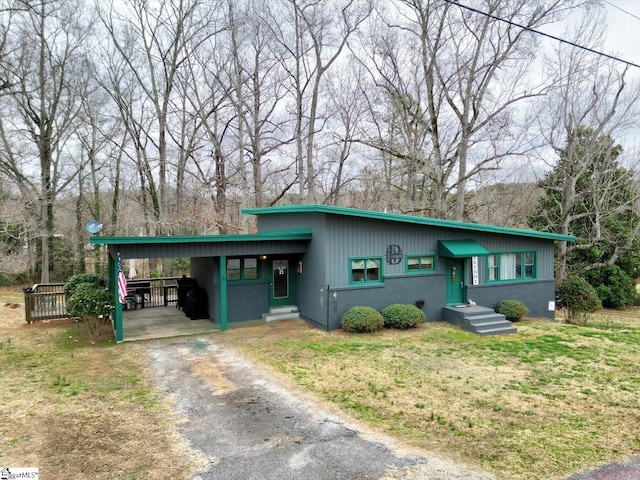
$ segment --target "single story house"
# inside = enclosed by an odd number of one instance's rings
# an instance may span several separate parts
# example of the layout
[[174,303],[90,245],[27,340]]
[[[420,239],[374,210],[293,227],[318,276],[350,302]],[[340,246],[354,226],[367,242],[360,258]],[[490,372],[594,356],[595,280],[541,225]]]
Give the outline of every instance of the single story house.
[[[209,319],[225,330],[227,323],[266,318],[277,318],[278,309],[295,311],[317,328],[328,330],[340,328],[342,315],[352,306],[365,305],[380,309],[394,303],[414,304],[425,312],[427,321],[449,320],[471,330],[464,317],[478,314],[478,319],[495,326],[488,316],[502,299],[514,299],[525,303],[531,316],[555,318],[554,241],[574,242],[576,237],[543,232],[322,205],[295,205],[245,209],[242,213],[257,216],[257,233],[240,235],[141,237],[91,237],[91,244],[106,244],[109,250],[111,287],[115,295],[117,259],[189,257],[191,261],[191,276],[207,292]],[[121,341],[122,307],[117,305],[115,315],[116,338]],[[500,333],[500,327],[487,328],[487,333]],[[502,328],[504,332],[514,331],[510,325]],[[262,317],[270,311],[273,317]]]

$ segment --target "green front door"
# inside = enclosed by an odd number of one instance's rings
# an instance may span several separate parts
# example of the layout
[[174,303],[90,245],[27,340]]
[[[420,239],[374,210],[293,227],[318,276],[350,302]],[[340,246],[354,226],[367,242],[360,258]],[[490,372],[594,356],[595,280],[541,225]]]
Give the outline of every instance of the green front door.
[[464,302],[464,259],[449,259],[447,262],[447,304],[460,304]]
[[274,259],[271,263],[270,294],[269,306],[278,306],[289,305],[292,303],[291,298],[290,271],[288,259]]

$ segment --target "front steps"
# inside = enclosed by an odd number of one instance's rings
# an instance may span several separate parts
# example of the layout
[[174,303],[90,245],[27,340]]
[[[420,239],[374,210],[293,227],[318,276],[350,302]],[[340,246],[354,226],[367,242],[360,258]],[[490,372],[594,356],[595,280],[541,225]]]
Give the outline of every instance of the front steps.
[[474,306],[463,306],[459,307],[453,306],[448,306],[443,308],[443,320],[459,326],[464,330],[480,335],[494,335],[516,333],[517,329],[508,321],[504,315],[497,313],[492,309],[476,305]]
[[289,306],[271,307],[269,309],[269,313],[262,313],[262,319],[268,322],[271,321],[281,320],[298,319],[300,318],[300,313],[297,306],[293,305],[287,305]]

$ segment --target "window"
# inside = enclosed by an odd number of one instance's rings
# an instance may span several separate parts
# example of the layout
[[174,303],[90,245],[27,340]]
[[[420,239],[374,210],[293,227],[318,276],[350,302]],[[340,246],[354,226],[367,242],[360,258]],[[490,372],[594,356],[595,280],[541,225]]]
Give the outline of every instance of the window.
[[535,252],[519,252],[515,253],[510,253],[492,254],[487,257],[487,281],[505,281],[535,278]]
[[365,282],[374,283],[381,283],[382,281],[381,269],[382,259],[380,258],[365,258],[361,259],[351,259],[351,283],[358,283]]
[[411,256],[407,255],[406,269],[407,273],[411,273],[430,272],[435,270],[435,260],[433,255],[429,255]]
[[253,280],[258,279],[258,259],[254,257],[250,257],[246,258],[231,258],[227,259],[227,281],[244,280]]

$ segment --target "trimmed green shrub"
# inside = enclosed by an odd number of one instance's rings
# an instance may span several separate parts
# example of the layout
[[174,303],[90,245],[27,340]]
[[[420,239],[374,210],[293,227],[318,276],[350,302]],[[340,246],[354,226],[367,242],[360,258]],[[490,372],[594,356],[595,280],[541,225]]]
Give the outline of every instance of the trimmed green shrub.
[[388,306],[381,311],[381,314],[384,320],[384,326],[389,328],[404,329],[413,328],[424,322],[426,319],[425,313],[414,305],[408,304],[393,304]]
[[109,312],[114,305],[114,300],[112,294],[103,288],[91,283],[86,282],[75,285],[73,293],[67,302],[67,310],[70,315],[76,317],[83,319],[90,317],[98,317]]
[[74,285],[73,293],[67,301],[67,312],[73,317],[77,317],[83,321],[92,340],[97,340],[100,334],[101,317],[107,316],[114,306],[114,300],[113,295],[102,287],[90,282],[85,282]]
[[498,304],[496,308],[496,312],[505,315],[506,319],[512,322],[519,321],[525,316],[529,313],[528,308],[521,302],[517,300],[503,300]]
[[586,325],[588,314],[596,311],[602,308],[602,304],[594,287],[588,283],[585,279],[577,275],[573,275],[565,279],[556,289],[556,296],[559,306],[566,309],[567,313],[566,322],[579,325]]
[[355,306],[348,310],[342,317],[341,323],[343,330],[354,333],[359,333],[374,332],[382,328],[384,324],[384,320],[382,316],[378,311],[371,307],[363,306]]
[[585,273],[584,277],[595,289],[604,307],[611,308],[619,308],[629,305],[633,305],[636,301],[637,293],[635,288],[636,282],[617,265],[611,265],[604,267],[596,268]]
[[98,274],[85,273],[81,274],[77,274],[70,277],[65,284],[64,289],[65,297],[69,300],[73,295],[76,289],[80,284],[87,283],[94,285],[96,287],[103,289],[106,287],[108,282],[106,278]]

